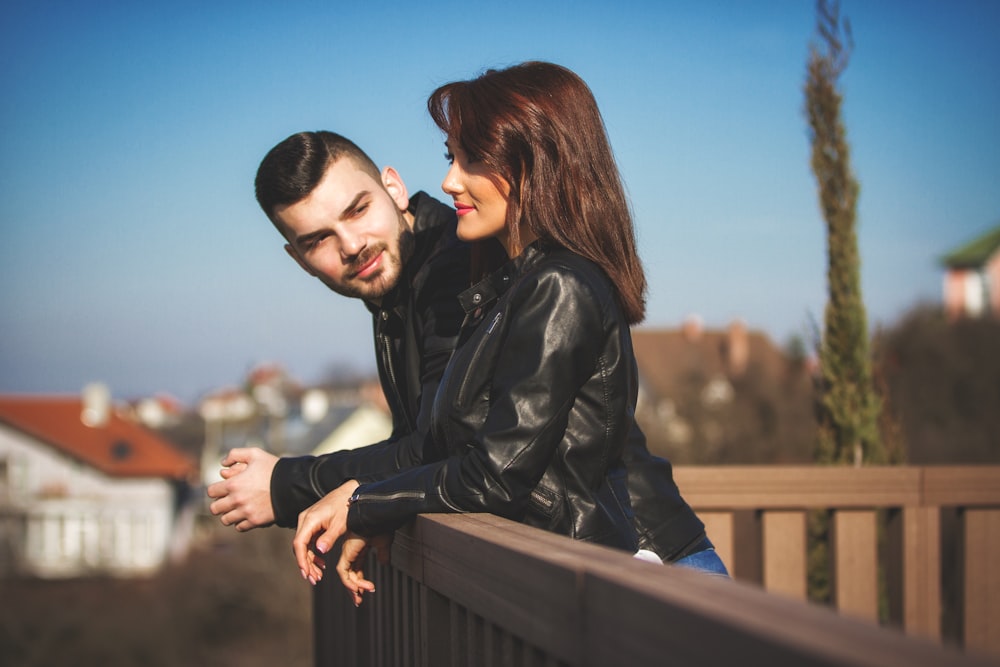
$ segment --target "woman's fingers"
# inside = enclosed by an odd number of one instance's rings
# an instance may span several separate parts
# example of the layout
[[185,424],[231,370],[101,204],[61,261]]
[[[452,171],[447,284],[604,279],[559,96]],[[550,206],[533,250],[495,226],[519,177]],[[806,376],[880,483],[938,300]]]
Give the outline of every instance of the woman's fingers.
[[366,579],[361,568],[365,556],[368,550],[369,543],[366,539],[351,534],[345,540],[341,551],[341,555],[336,569],[342,583],[351,595],[356,607],[361,604],[364,593],[373,593],[375,589],[374,583]]

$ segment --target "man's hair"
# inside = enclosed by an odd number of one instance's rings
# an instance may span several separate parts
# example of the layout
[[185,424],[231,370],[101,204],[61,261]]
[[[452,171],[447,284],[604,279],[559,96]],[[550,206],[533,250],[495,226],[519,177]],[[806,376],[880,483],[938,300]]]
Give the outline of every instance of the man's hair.
[[330,166],[344,157],[351,159],[360,169],[369,173],[376,181],[381,182],[381,176],[378,168],[368,155],[349,139],[328,130],[293,134],[272,148],[263,159],[258,169],[255,181],[255,190],[257,201],[272,223],[284,234],[284,229],[274,215],[276,207],[292,205],[306,198],[317,186]]
[[571,250],[601,266],[614,285],[627,320],[633,325],[644,318],[646,280],[637,252],[630,208],[599,110],[590,90],[580,77],[564,67],[544,62],[528,62],[501,70],[490,70],[475,79],[447,84],[432,92],[427,107],[436,125],[472,159],[484,163],[498,188],[503,180],[509,187],[506,225],[513,245],[520,248],[520,228],[528,229],[539,238]]

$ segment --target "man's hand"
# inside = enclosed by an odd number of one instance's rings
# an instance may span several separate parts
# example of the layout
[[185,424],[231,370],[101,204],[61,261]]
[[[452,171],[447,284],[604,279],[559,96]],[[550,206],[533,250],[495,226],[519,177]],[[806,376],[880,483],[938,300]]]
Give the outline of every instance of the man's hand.
[[279,458],[259,448],[238,448],[230,451],[222,462],[223,468],[220,473],[224,480],[209,485],[207,495],[214,499],[209,508],[214,515],[219,516],[223,525],[234,525],[239,532],[273,524],[275,519],[270,492],[271,475]]
[[360,484],[354,480],[349,480],[313,505],[299,514],[298,525],[292,545],[296,560],[303,578],[314,584],[322,579],[322,571],[325,567],[324,555],[331,549],[336,541],[347,532],[348,501]]

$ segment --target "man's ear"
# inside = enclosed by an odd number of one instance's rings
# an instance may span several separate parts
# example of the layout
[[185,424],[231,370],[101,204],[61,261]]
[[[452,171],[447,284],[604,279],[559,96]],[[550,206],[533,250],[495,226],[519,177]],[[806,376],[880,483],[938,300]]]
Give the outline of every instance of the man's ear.
[[397,172],[393,167],[388,166],[383,169],[381,174],[382,182],[387,191],[400,211],[406,211],[409,206],[409,195],[405,184]]
[[294,259],[299,266],[310,275],[315,277],[317,274],[301,257],[294,247],[289,244],[285,244],[284,248],[287,254],[293,259]]

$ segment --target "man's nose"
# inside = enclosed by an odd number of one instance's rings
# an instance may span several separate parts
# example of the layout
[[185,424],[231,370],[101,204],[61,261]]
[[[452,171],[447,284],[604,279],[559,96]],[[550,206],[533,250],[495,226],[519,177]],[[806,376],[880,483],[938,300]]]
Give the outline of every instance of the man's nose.
[[367,245],[365,234],[351,230],[343,232],[340,236],[340,249],[342,257],[345,259],[356,257]]

